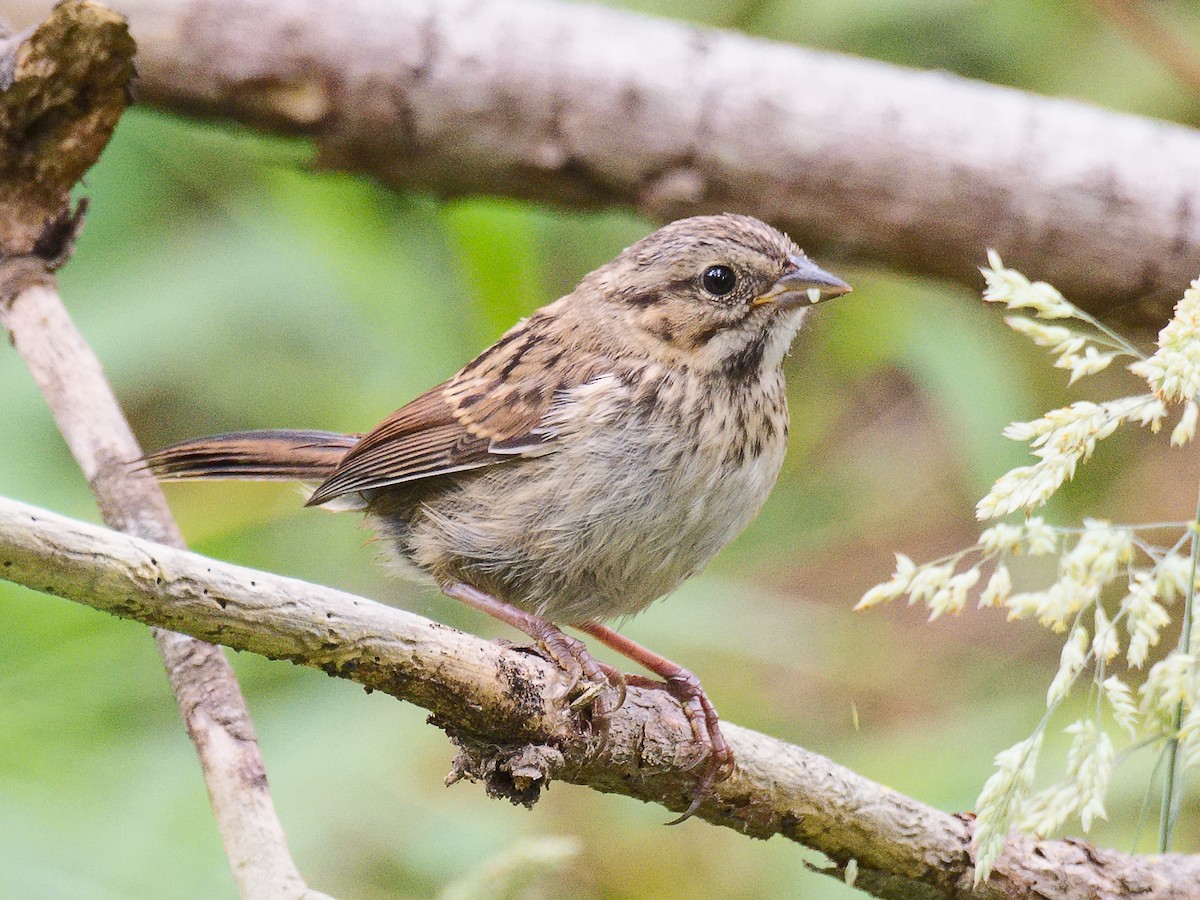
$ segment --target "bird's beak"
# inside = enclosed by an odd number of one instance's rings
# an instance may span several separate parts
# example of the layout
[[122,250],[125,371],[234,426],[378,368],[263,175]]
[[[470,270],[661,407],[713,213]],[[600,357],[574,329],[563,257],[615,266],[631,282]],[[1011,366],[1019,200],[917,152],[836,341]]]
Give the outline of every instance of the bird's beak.
[[791,255],[788,259],[788,272],[783,276],[766,292],[750,304],[755,307],[770,303],[787,308],[792,308],[805,304],[814,304],[826,299],[843,295],[851,291],[851,287],[840,279],[824,271],[803,255]]

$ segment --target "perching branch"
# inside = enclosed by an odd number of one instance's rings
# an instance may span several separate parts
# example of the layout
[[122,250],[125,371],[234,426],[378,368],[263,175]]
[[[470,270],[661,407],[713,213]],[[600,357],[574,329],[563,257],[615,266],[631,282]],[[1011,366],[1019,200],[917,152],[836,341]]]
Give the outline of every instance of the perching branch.
[[[0,321],[41,389],[61,431],[93,491],[106,522],[129,533],[182,547],[182,540],[157,484],[147,474],[131,474],[123,462],[141,454],[97,359],[71,321],[57,291],[53,271],[68,258],[82,215],[69,210],[69,189],[96,160],[126,104],[135,48],[122,18],[97,3],[68,0],[31,32],[8,39],[0,50],[0,300]],[[275,814],[253,726],[232,670],[219,648],[170,631],[153,631],[187,730],[196,748],[234,879],[244,897],[324,897],[308,890],[289,855],[283,830]]]
[[[323,166],[371,174],[394,186],[446,195],[493,194],[584,207],[628,206],[660,222],[696,212],[729,210],[753,214],[783,227],[807,249],[978,285],[984,249],[990,246],[1031,276],[1048,280],[1088,311],[1157,329],[1190,280],[1200,274],[1200,134],[1189,128],[931,72],[923,72],[582,4],[528,0],[120,0],[141,47],[139,97],[173,111],[233,119],[268,131],[312,137]],[[31,0],[0,0],[0,11],[21,9]]]
[[[482,779],[491,793],[531,804],[551,777],[656,803],[678,812],[690,802],[693,778],[690,730],[677,704],[661,691],[631,688],[625,705],[611,717],[605,741],[589,738],[563,706],[561,672],[540,658],[476,638],[418,616],[339,591],[228,564],[75,521],[10,500],[0,499],[0,576],[108,612],[272,658],[289,660],[423,706],[462,749],[452,774]],[[1097,848],[1081,841],[1013,838],[986,885],[973,890],[969,843],[972,817],[945,814],[861,777],[823,757],[747,729],[725,725],[739,768],[702,806],[697,817],[760,839],[778,835],[821,851],[833,861],[826,872],[842,878],[851,859],[857,867],[856,887],[882,898],[1125,898],[1185,900],[1200,882],[1200,855],[1133,856]]]

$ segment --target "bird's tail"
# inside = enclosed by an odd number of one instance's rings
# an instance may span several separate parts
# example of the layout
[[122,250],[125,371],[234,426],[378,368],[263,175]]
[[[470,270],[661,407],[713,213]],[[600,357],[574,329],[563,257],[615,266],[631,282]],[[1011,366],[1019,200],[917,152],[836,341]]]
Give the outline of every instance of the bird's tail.
[[149,454],[141,462],[162,480],[218,479],[321,481],[330,474],[346,453],[357,444],[361,436],[319,431],[305,431],[284,429],[223,434],[189,440],[169,446]]

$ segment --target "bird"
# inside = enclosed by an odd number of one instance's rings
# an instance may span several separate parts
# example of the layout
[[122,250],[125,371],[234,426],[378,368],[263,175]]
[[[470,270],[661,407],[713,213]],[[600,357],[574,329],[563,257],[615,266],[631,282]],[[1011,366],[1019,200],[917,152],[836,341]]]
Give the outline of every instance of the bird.
[[[636,614],[698,572],[755,517],[782,469],[789,425],[782,363],[812,304],[850,292],[850,285],[817,266],[781,231],[753,217],[727,213],[686,218],[663,225],[584,277],[573,291],[524,318],[450,378],[410,401],[365,434],[286,429],[239,432],[186,440],[147,455],[143,463],[161,479],[267,479],[314,484],[307,506],[360,510],[380,537],[385,556],[405,574],[435,584],[443,593],[523,631],[563,670],[600,719],[620,708],[628,682],[666,689],[679,700],[704,763],[682,821],[736,768],[733,753],[720,728],[719,715],[694,673],[621,635],[603,622]],[[626,676],[593,658],[583,641],[562,631],[565,625],[592,636],[663,679]]]

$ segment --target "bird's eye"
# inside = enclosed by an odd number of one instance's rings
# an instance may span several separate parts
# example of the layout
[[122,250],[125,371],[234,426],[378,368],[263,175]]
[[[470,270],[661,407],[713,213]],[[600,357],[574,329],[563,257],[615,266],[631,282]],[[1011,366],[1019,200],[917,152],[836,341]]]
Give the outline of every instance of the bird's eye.
[[736,283],[736,274],[731,267],[724,265],[714,265],[706,269],[702,275],[701,281],[705,290],[712,295],[719,297],[727,295],[734,290]]

